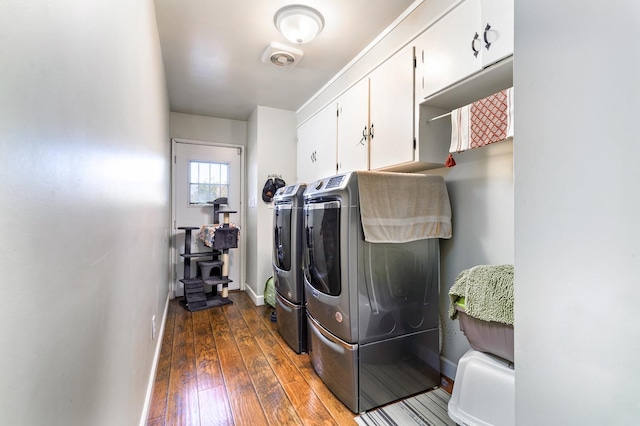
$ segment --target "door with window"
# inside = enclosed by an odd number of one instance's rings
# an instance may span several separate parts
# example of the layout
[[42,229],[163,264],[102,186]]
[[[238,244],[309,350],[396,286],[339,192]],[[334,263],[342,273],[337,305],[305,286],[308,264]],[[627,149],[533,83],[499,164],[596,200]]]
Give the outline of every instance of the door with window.
[[[212,201],[223,197],[227,198],[228,204],[219,206],[221,210],[231,210],[237,212],[230,214],[230,221],[241,229],[242,165],[242,147],[217,146],[194,142],[173,140],[173,235],[172,255],[173,263],[173,290],[175,296],[183,296],[183,286],[179,279],[183,278],[184,260],[180,254],[184,252],[185,246],[184,240],[185,232],[179,227],[199,227],[223,221],[222,215],[218,218],[214,217]],[[239,289],[243,279],[239,244],[238,248],[229,250],[229,278],[233,281],[228,285],[229,290]],[[196,229],[192,231],[191,253],[195,253],[212,251],[200,240],[200,230]],[[191,262],[191,278],[196,275],[198,258],[193,258]]]

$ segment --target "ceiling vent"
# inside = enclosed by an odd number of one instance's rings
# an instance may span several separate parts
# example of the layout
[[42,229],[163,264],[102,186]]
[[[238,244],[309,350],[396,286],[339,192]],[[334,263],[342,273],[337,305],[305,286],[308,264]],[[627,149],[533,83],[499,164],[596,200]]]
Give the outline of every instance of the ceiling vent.
[[295,48],[274,42],[267,47],[262,55],[262,61],[267,62],[268,61],[277,66],[284,67],[292,67],[296,65],[304,55],[303,51]]

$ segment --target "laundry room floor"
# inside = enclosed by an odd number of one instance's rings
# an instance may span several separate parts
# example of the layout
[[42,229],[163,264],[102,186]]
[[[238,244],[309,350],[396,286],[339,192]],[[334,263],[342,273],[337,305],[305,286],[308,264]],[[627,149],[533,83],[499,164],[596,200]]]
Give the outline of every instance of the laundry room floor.
[[269,320],[273,309],[268,306],[255,306],[245,292],[231,292],[230,297],[234,304],[191,313],[182,308],[176,298],[170,301],[156,378],[147,422],[147,426],[170,425],[356,425],[354,415],[329,391],[314,371],[306,354],[297,355],[281,338],[274,323]]

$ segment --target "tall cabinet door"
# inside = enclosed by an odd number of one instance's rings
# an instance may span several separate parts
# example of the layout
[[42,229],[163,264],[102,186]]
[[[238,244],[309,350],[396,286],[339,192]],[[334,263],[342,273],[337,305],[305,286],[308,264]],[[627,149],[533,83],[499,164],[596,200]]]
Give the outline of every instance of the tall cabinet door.
[[324,177],[336,174],[336,146],[337,128],[336,105],[330,104],[308,120],[298,127],[297,160],[297,174],[299,183],[308,183]]
[[426,31],[421,39],[422,43],[423,76],[424,80],[423,97],[426,97],[482,69],[482,32],[479,26],[481,14],[480,0],[465,0],[448,13]]
[[368,151],[369,143],[369,81],[365,78],[352,87],[338,99],[338,134],[337,141],[338,172],[342,173],[350,171],[369,170],[369,155]]
[[482,10],[482,48],[482,57],[483,67],[490,65],[512,54],[514,47],[514,0],[482,0],[481,8]]
[[370,75],[370,169],[377,169],[412,161],[414,160],[414,96],[415,84],[414,47],[410,46],[394,55]]

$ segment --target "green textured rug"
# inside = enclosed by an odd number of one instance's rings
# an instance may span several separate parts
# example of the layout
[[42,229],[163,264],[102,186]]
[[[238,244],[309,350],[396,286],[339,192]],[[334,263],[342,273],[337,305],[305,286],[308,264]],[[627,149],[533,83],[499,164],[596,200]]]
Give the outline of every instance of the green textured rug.
[[400,425],[404,426],[413,425],[436,426],[455,426],[455,422],[449,418],[447,411],[447,407],[450,397],[449,393],[439,388],[425,393],[424,393],[381,407],[355,417],[355,421],[361,426],[396,426]]

